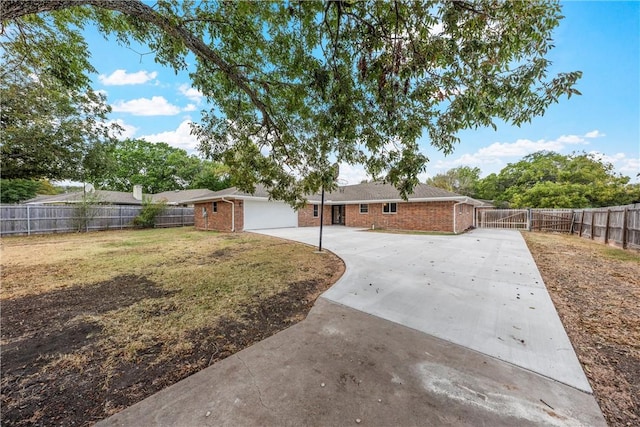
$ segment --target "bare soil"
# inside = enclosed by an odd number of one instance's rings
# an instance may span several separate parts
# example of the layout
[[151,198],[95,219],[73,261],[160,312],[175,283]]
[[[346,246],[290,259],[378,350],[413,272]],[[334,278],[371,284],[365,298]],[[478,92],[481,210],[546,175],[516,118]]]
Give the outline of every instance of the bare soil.
[[565,328],[588,378],[601,409],[610,426],[640,426],[640,254],[636,251],[618,249],[574,236],[537,233],[523,233]]
[[[137,309],[140,318],[169,323],[184,304],[175,298],[180,291],[153,280],[153,274],[119,274],[107,280],[62,287],[37,286],[38,292],[27,292],[30,283],[24,283],[22,289],[1,300],[2,377],[1,382],[1,424],[6,426],[49,425],[90,425],[129,406],[194,373],[296,323],[304,318],[319,295],[338,279],[345,269],[343,263],[332,254],[314,255],[314,249],[288,242],[296,252],[309,252],[308,262],[316,264],[319,270],[298,266],[309,270],[308,277],[300,280],[300,272],[294,273],[297,266],[286,259],[278,259],[278,253],[271,249],[273,262],[291,270],[294,280],[284,284],[272,295],[256,290],[236,297],[235,312],[218,315],[206,313],[213,321],[180,331],[178,340],[168,335],[136,342],[136,353],[126,358],[121,352],[122,343],[115,345],[108,326],[109,316]],[[231,237],[214,237],[206,241],[213,246],[212,262],[234,262],[234,253],[237,248]],[[253,246],[273,245],[273,240],[251,237]],[[10,274],[20,275],[20,265],[11,266],[10,257],[4,257]],[[194,313],[186,312],[183,316],[203,316],[201,307],[194,303]],[[237,268],[247,268],[247,261],[237,256],[243,263]],[[14,280],[3,272],[3,282]],[[123,317],[119,320],[136,321],[133,317]],[[231,293],[220,295],[226,302]],[[29,240],[21,244],[28,251]],[[228,245],[222,249],[215,249],[215,245]],[[115,244],[106,237],[106,245]],[[55,246],[53,237],[47,244]],[[9,240],[8,246],[19,244]],[[195,265],[203,261],[196,258]]]

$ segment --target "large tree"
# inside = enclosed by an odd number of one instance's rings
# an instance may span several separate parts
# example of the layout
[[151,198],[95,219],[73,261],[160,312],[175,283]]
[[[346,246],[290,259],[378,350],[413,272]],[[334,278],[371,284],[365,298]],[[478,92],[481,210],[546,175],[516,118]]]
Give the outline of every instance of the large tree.
[[119,191],[131,191],[133,185],[139,184],[143,186],[143,192],[152,193],[190,188],[210,188],[216,190],[224,188],[228,178],[223,170],[216,170],[211,162],[203,161],[195,156],[187,154],[185,150],[169,146],[165,143],[154,143],[143,140],[127,139],[116,143],[114,148],[109,152],[107,157],[110,167],[102,176],[94,181],[97,186],[103,189]]
[[15,70],[11,75],[4,75],[0,82],[0,130],[2,137],[0,145],[2,177],[9,179],[59,179],[89,180],[98,173],[101,168],[105,147],[113,142],[111,131],[116,130],[106,122],[108,110],[103,96],[92,91],[82,92],[66,88],[56,79],[44,73],[37,75],[28,73],[29,69]]
[[[519,125],[540,114],[563,95],[571,95],[580,72],[563,73],[548,79],[549,61],[545,58],[552,45],[551,35],[561,18],[559,3],[552,1],[429,1],[229,2],[159,1],[152,6],[137,0],[59,0],[37,1],[5,0],[2,4],[2,24],[7,28],[23,28],[37,16],[39,28],[67,22],[67,29],[93,20],[104,33],[115,33],[123,44],[132,39],[148,44],[155,52],[157,61],[179,70],[187,68],[186,54],[194,53],[197,61],[191,75],[193,85],[203,93],[212,106],[196,129],[204,153],[227,164],[238,178],[237,185],[248,190],[259,182],[269,187],[273,196],[294,202],[323,185],[333,185],[332,163],[362,164],[373,177],[388,179],[405,194],[415,185],[428,160],[416,141],[423,136],[437,149],[450,153],[458,141],[457,132],[470,127],[493,126],[496,119]],[[44,49],[44,44],[33,45],[32,49]]]
[[625,205],[640,197],[640,186],[629,184],[630,178],[614,172],[613,165],[593,155],[584,153],[575,153],[568,155],[542,151],[528,155],[518,162],[509,164],[497,174],[492,174],[481,180],[478,186],[480,197],[508,203],[512,207],[551,208],[580,208]]
[[438,174],[426,180],[426,183],[432,186],[440,188],[467,196],[474,197],[476,196],[477,188],[480,178],[481,171],[479,167],[460,166]]
[[89,180],[101,170],[106,146],[113,142],[113,133],[118,131],[118,126],[108,124],[107,117],[110,109],[104,96],[91,90],[86,73],[94,71],[86,59],[86,45],[63,25],[54,26],[57,31],[46,27],[41,20],[33,18],[16,25],[2,27],[0,50],[3,66],[0,72],[0,98],[1,166],[3,179],[60,179]]

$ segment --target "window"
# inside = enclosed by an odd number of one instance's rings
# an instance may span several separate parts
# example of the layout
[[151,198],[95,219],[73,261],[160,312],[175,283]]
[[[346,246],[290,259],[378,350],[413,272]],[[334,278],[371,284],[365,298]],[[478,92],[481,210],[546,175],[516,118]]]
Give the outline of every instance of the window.
[[218,211],[218,207],[217,202],[212,202],[212,211],[213,213],[217,213]]
[[367,214],[369,212],[368,208],[368,204],[360,204],[360,213],[363,214]]
[[383,213],[387,214],[396,213],[397,213],[397,203],[384,203],[383,206]]
[[319,216],[319,206],[317,205],[313,205],[313,217],[315,218]]

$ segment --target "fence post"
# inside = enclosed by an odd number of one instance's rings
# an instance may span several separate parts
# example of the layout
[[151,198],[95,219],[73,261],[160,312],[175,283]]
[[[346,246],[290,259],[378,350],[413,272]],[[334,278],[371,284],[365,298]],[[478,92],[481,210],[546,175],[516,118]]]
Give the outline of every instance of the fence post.
[[607,208],[606,223],[604,234],[604,243],[607,244],[608,242],[609,233],[610,223],[610,208]]
[[30,206],[28,205],[26,206],[27,210],[27,227],[28,235],[32,234],[31,233],[30,220]]
[[625,207],[623,212],[622,231],[622,248],[626,250],[627,242],[627,225],[628,211],[628,207]]
[[582,237],[583,230],[584,212],[585,212],[584,209],[581,211],[580,222],[579,237]]
[[591,212],[591,217],[590,232],[590,236],[591,240],[594,240],[595,219],[595,213],[592,209]]
[[569,230],[569,234],[572,235],[573,233],[573,228],[575,221],[575,214],[574,210],[571,210],[571,220]]
[[527,227],[528,231],[531,231],[532,229],[532,210],[533,209],[529,208],[527,210]]

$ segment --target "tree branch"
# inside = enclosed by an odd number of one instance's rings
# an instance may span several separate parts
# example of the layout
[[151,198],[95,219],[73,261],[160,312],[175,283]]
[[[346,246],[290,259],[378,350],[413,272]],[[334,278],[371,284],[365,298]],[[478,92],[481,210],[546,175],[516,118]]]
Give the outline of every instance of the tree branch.
[[248,79],[234,67],[228,63],[215,51],[186,29],[175,24],[147,5],[138,0],[44,0],[34,1],[12,0],[3,0],[0,18],[3,22],[16,19],[26,15],[53,11],[73,7],[88,5],[98,8],[116,11],[154,25],[169,35],[181,40],[193,53],[202,59],[213,64],[241,89],[249,98],[262,115],[264,121],[268,128],[278,129],[267,107],[258,94],[249,84]]

